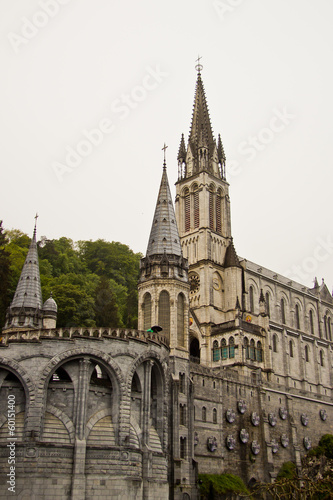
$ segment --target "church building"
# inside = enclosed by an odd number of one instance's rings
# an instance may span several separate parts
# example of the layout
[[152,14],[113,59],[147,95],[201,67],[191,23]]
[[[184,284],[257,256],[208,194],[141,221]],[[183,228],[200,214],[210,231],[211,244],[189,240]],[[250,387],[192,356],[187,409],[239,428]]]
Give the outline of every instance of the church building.
[[179,148],[175,203],[171,195],[165,159],[146,254],[141,260],[138,288],[138,330],[122,328],[82,327],[57,328],[57,304],[52,297],[42,299],[35,228],[29,251],[2,330],[0,346],[0,496],[5,500],[14,499],[12,487],[20,500],[168,500],[199,500],[198,473],[230,473],[239,475],[248,486],[258,481],[273,482],[283,462],[292,461],[301,467],[301,458],[325,433],[333,433],[333,344],[332,340],[333,298],[323,281],[309,288],[239,256],[232,238],[229,187],[226,177],[226,158],[220,134],[215,141],[199,64],[195,91],[193,114],[187,144],[182,134]]

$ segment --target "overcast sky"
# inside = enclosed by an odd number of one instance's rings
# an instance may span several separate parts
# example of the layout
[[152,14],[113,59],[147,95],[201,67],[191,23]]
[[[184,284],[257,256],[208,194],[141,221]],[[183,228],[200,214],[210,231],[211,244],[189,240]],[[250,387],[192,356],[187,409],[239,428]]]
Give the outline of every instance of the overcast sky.
[[0,117],[1,197],[0,216],[6,229],[17,228],[32,235],[35,213],[39,212],[38,237],[83,239],[119,241],[128,245],[136,252],[145,253],[162,172],[164,141],[167,145],[168,176],[172,190],[177,179],[177,154],[182,132],[188,138],[192,112],[196,77],[195,60],[201,55],[202,73],[214,134],[221,133],[228,164],[227,176],[230,186],[233,238],[239,255],[311,287],[314,275],[324,279],[331,291],[333,284],[332,170],[332,94],[333,2],[328,0],[171,0],[162,3],[155,0],[127,1],[105,0],[0,0],[1,33],[0,52],[2,72],[0,83],[1,112]]

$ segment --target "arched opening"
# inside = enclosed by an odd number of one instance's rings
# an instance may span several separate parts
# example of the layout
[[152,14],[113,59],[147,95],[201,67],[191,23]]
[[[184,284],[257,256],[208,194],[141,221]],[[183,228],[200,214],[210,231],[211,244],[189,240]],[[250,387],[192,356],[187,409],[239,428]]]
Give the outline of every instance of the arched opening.
[[143,317],[144,315],[143,327],[146,331],[151,328],[152,324],[151,321],[151,297],[150,293],[147,292],[144,296],[143,303]]
[[[24,435],[24,423],[26,400],[24,387],[18,377],[11,371],[4,368],[0,368],[0,416],[7,416],[11,411],[15,411],[15,434],[16,442],[23,441]],[[7,446],[9,435],[8,420],[5,420],[3,424],[0,428],[0,443]]]
[[199,342],[197,338],[193,337],[190,342],[190,360],[193,362],[200,363],[200,346]]
[[177,337],[178,345],[182,347],[184,347],[185,343],[185,316],[184,318],[185,312],[185,298],[183,293],[178,294],[177,307]]

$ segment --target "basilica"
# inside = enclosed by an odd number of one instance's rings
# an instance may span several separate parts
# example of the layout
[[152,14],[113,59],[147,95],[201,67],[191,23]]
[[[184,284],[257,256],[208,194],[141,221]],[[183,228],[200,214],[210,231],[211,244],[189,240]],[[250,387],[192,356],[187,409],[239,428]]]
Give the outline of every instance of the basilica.
[[178,175],[175,201],[171,196],[165,160],[146,253],[141,261],[138,288],[138,329],[92,327],[57,328],[57,305],[52,296],[42,299],[35,228],[29,251],[2,330],[0,348],[0,494],[2,499],[57,500],[199,500],[198,473],[237,473],[249,487],[257,481],[273,482],[283,462],[294,461],[299,468],[302,456],[326,433],[333,433],[332,364],[333,298],[323,281],[309,288],[239,256],[232,237],[229,190],[226,174],[226,157],[220,135],[214,137],[199,65],[188,142],[181,136],[178,158]]

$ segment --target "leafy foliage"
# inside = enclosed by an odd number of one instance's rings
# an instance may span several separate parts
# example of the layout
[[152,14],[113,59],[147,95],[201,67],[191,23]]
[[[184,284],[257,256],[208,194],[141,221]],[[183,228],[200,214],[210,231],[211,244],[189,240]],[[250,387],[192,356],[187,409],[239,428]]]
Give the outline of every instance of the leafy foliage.
[[242,493],[249,494],[248,490],[240,477],[230,474],[198,474],[200,493],[203,499],[208,500],[218,498],[218,496],[227,494],[228,493],[235,493],[239,494]]
[[[72,326],[103,326],[107,327],[126,326],[132,328],[137,328],[137,282],[139,275],[139,262],[142,254],[136,254],[126,245],[116,242],[107,242],[103,240],[74,242],[70,239],[64,237],[52,240],[42,237],[38,244],[38,249],[42,291],[44,301],[49,297],[51,292],[58,306],[58,315],[57,326],[61,327]],[[4,233],[0,223],[0,270],[2,283],[0,299],[0,326],[4,326],[5,312],[14,294],[30,244],[31,240],[27,235],[18,230],[11,230]]]
[[2,221],[0,221],[0,281],[1,285],[0,290],[0,324],[3,324],[5,320],[6,310],[9,304],[9,285],[11,277],[10,270],[10,255],[6,248],[8,241],[4,233],[3,232]]
[[282,500],[305,500],[309,499],[316,500],[329,500],[333,498],[333,435],[327,434],[322,436],[317,447],[309,451],[302,461],[302,468],[298,472],[295,464],[291,462],[287,462],[283,464],[277,476],[276,481],[272,484],[265,484],[259,483],[255,488],[250,498],[263,499],[269,498]]

